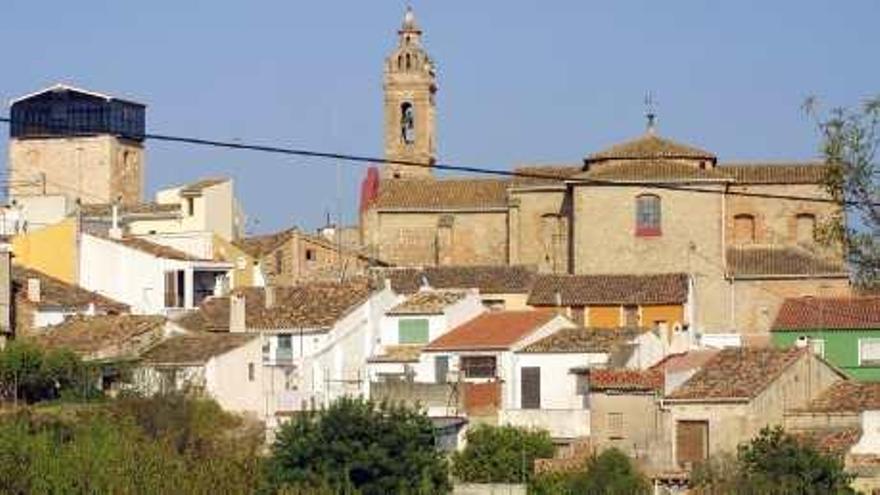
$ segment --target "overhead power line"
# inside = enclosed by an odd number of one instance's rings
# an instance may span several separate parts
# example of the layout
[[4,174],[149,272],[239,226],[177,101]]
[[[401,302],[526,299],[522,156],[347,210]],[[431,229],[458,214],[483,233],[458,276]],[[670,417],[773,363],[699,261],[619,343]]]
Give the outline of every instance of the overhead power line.
[[[725,190],[690,185],[686,186],[661,182],[616,180],[585,178],[567,178],[552,174],[524,171],[499,170],[481,167],[440,163],[429,164],[415,161],[390,159],[328,151],[324,151],[268,145],[252,144],[236,141],[228,141],[152,133],[146,133],[132,138],[237,150],[251,151],[323,159],[339,160],[347,162],[373,164],[390,164],[402,166],[515,178],[537,179],[549,181],[599,185],[636,185],[647,188],[698,193],[810,202],[854,206],[861,203],[854,201],[840,202],[830,198],[821,198],[808,196]],[[80,131],[71,127],[52,125],[48,125],[47,129],[60,131],[67,130]],[[11,124],[13,119],[0,115],[0,122]]]

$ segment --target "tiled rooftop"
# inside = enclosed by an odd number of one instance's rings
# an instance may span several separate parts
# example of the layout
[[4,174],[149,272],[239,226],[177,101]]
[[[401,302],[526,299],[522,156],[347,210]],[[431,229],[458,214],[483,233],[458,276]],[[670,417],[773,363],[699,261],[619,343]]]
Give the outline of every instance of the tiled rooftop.
[[625,182],[664,181],[682,180],[689,181],[730,181],[731,179],[715,169],[702,169],[690,164],[672,160],[654,159],[652,160],[630,160],[597,165],[584,172],[573,177],[573,179],[594,180],[600,181],[604,180]]
[[861,382],[845,380],[836,383],[824,391],[806,407],[809,411],[826,413],[849,412],[861,412],[867,410],[880,410],[880,382]]
[[423,345],[393,345],[391,346],[385,346],[382,353],[378,355],[370,357],[367,361],[375,363],[388,363],[411,362],[418,362]]
[[159,258],[182,261],[214,261],[193,256],[180,250],[149,241],[145,239],[137,237],[126,237],[119,239],[109,237],[105,237],[104,239],[151,255]]
[[557,315],[553,312],[549,311],[499,311],[484,313],[451,330],[447,333],[425,346],[425,351],[474,350],[501,350],[508,349],[520,340],[550,321]]
[[847,275],[846,269],[842,262],[825,259],[805,249],[797,247],[771,246],[762,246],[748,246],[728,247],[727,252],[728,270],[733,276],[759,278],[763,276],[794,275],[834,275],[843,277]]
[[221,355],[239,347],[258,337],[256,333],[194,333],[170,338],[146,351],[142,356],[141,361],[146,364],[155,365],[168,364],[172,365],[193,364],[203,364],[213,357]]
[[707,151],[692,146],[677,142],[649,133],[636,138],[620,143],[588,156],[584,161],[591,163],[609,160],[650,159],[664,158],[669,159],[698,159],[715,160],[715,155]]
[[823,329],[875,329],[880,330],[880,296],[868,296],[864,297],[811,297],[791,298],[784,300],[771,329],[773,331]]
[[423,290],[406,298],[406,300],[390,309],[386,314],[391,315],[407,315],[420,314],[424,315],[437,314],[442,314],[445,308],[460,301],[466,297],[466,292],[461,291],[439,290]]
[[558,292],[562,306],[580,306],[610,304],[616,305],[629,304],[681,304],[687,301],[688,281],[686,274],[661,274],[657,275],[537,275],[528,300],[529,305],[546,306],[556,306]]
[[101,358],[112,357],[120,358],[136,357],[137,352],[144,349],[160,339],[166,322],[165,317],[138,315],[102,315],[89,317],[72,317],[61,324],[49,327],[42,333],[31,338],[38,345],[50,348],[65,348],[86,356],[101,354]]
[[662,392],[664,385],[664,375],[661,371],[655,370],[609,369],[597,369],[589,369],[589,389],[592,391],[605,391],[609,390],[626,391],[653,391]]
[[616,350],[619,346],[627,344],[635,338],[650,330],[645,328],[617,328],[613,329],[576,327],[562,329],[523,348],[518,352],[531,353],[604,353]]
[[[13,293],[18,301],[27,304],[33,304],[40,307],[45,307],[84,310],[92,303],[99,312],[118,313],[124,313],[129,311],[129,306],[72,284],[67,283],[39,271],[13,264],[12,275]],[[28,298],[27,292],[28,286],[28,279],[36,278],[40,280],[40,303],[32,303]]]
[[728,348],[720,351],[705,363],[705,365],[688,380],[668,396],[668,400],[694,400],[699,401],[732,400],[747,400],[755,397],[762,391],[785,370],[808,352],[804,349],[793,348],[789,349],[765,348]]
[[391,282],[392,288],[396,293],[410,294],[419,290],[425,280],[433,289],[478,289],[481,294],[518,293],[523,294],[529,292],[536,273],[534,267],[526,266],[439,266],[441,267],[409,268],[395,268],[375,269],[370,272],[379,285],[387,278]]
[[185,195],[200,194],[204,189],[218,185],[229,181],[231,179],[225,178],[221,178],[206,178],[184,185],[181,189],[181,194]]
[[382,181],[379,193],[373,206],[381,210],[424,210],[447,209],[471,209],[478,210],[507,207],[507,191],[510,181],[494,179],[434,179],[430,180],[402,180]]
[[[143,202],[145,203],[127,204],[120,205],[118,212],[120,216],[157,215],[167,215],[178,214],[181,209],[180,203],[174,203],[170,204],[151,202]],[[83,217],[100,218],[105,218],[109,219],[112,215],[112,205],[107,202],[102,204],[82,204],[80,207],[80,212]]]
[[717,349],[699,349],[677,354],[670,354],[650,368],[654,369],[661,370],[667,373],[673,373],[689,371],[697,369],[701,367],[720,351]]
[[232,242],[234,244],[247,253],[255,257],[260,257],[269,253],[284,243],[294,235],[296,229],[290,228],[275,233],[248,237]]
[[781,162],[777,163],[767,162],[747,162],[731,163],[720,163],[716,170],[734,179],[737,184],[747,185],[756,184],[820,184],[829,168],[820,162]]

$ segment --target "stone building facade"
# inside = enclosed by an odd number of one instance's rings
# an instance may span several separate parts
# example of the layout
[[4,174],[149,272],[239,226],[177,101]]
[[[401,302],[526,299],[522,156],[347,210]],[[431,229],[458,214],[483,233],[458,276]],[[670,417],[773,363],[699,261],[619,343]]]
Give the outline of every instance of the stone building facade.
[[64,85],[56,86],[15,100],[12,105],[12,122],[9,149],[10,183],[7,195],[12,198],[43,195],[61,195],[86,203],[108,203],[118,201],[124,204],[139,203],[143,193],[144,157],[143,139],[145,105]]

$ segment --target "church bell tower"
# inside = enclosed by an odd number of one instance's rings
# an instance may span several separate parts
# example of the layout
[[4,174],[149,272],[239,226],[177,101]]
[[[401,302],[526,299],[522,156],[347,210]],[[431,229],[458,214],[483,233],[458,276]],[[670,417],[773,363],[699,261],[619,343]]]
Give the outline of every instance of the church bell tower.
[[[436,145],[435,96],[437,89],[433,62],[422,46],[422,31],[418,26],[412,9],[408,8],[399,32],[398,47],[385,59],[384,78],[385,159],[430,164],[434,164],[436,159],[435,149]],[[431,168],[408,166],[390,163],[382,167],[382,179],[399,179],[432,178]]]

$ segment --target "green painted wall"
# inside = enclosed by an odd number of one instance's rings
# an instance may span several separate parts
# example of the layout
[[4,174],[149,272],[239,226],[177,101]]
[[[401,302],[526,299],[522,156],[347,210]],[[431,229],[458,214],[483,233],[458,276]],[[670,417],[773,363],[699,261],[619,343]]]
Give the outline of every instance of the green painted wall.
[[800,336],[806,336],[811,339],[824,339],[824,358],[855,379],[865,381],[880,381],[880,366],[859,366],[858,353],[858,345],[859,339],[868,338],[880,339],[880,329],[856,330],[818,330],[772,331],[773,344],[779,347],[792,347]]

